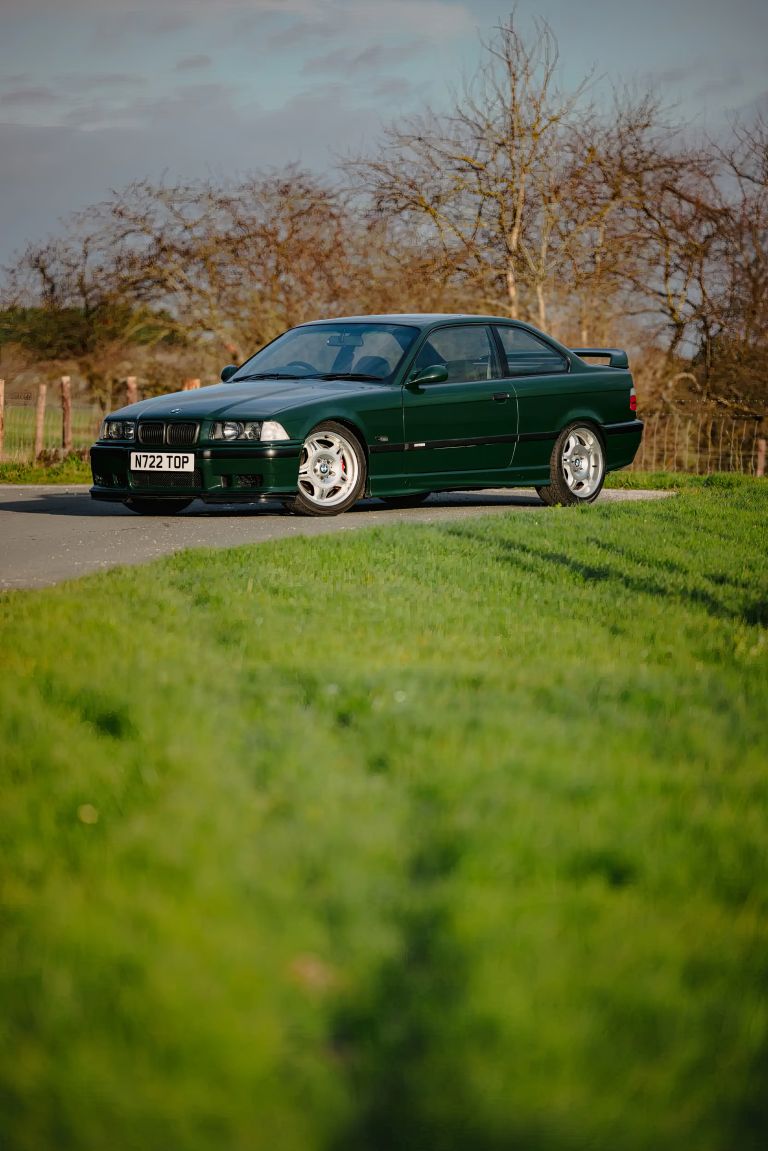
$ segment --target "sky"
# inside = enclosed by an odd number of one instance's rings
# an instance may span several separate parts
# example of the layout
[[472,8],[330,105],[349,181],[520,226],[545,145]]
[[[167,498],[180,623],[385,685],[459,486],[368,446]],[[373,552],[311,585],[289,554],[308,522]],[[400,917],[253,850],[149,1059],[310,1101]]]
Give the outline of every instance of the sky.
[[[30,241],[40,241],[61,228],[60,220],[135,179],[209,176],[222,179],[291,162],[322,172],[331,171],[338,156],[375,148],[381,127],[430,103],[437,108],[448,105],[451,89],[478,66],[482,41],[512,9],[504,0],[0,0],[0,262],[7,262]],[[598,96],[615,84],[653,89],[698,127],[717,134],[734,114],[746,116],[768,103],[768,0],[518,0],[517,17],[525,30],[535,15],[548,19],[560,43],[563,85],[576,85],[594,68]]]

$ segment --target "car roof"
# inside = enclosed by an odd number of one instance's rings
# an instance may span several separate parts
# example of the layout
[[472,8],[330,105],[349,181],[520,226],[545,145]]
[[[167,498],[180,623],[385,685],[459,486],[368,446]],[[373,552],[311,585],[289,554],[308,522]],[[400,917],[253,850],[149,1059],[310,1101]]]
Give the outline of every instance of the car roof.
[[391,313],[387,314],[356,315],[324,318],[307,322],[298,326],[310,326],[314,324],[341,323],[390,323],[411,324],[422,327],[449,320],[468,320],[490,322],[510,322],[509,317],[488,316],[465,313]]

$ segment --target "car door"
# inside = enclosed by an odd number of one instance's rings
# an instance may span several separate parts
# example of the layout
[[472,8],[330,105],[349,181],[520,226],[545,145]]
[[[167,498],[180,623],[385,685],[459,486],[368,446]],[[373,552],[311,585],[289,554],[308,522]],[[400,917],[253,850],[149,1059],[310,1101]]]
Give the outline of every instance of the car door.
[[506,375],[504,383],[510,385],[517,399],[518,419],[518,442],[515,450],[512,472],[534,478],[537,471],[544,481],[548,477],[550,455],[563,412],[567,406],[571,383],[568,360],[558,349],[525,328],[512,324],[506,325],[496,324],[495,328],[504,351],[506,362]]
[[[463,477],[469,482],[477,482],[480,476],[508,468],[512,458],[517,427],[517,412],[512,389],[502,381],[497,347],[489,325],[464,323],[444,326],[430,331],[418,351],[403,390],[403,415],[408,471],[413,475],[431,478],[431,482],[455,483]],[[417,383],[411,377],[434,365],[445,365],[448,378],[443,382]]]

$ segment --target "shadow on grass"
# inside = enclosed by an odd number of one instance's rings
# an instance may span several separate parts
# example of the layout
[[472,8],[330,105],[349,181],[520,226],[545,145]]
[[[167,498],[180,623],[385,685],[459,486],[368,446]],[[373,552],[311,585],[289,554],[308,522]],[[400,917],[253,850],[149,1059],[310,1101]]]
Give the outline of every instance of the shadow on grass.
[[[768,601],[761,598],[755,599],[740,609],[731,608],[713,593],[695,585],[675,590],[648,575],[638,575],[613,565],[586,562],[566,553],[534,548],[520,542],[483,539],[484,548],[494,550],[499,558],[534,573],[541,572],[542,566],[563,569],[588,581],[615,584],[621,592],[694,604],[702,608],[712,617],[755,626],[768,626]],[[662,561],[662,565],[672,572],[691,579],[693,574],[672,562],[668,565]],[[460,532],[465,539],[468,533],[464,527]],[[616,549],[616,555],[622,556],[620,549]],[[724,576],[721,583],[729,582]]]
[[[599,550],[612,556],[617,556],[629,563],[642,566],[648,563],[647,557],[635,552],[628,548],[617,545],[613,543],[609,544],[602,540],[590,538],[589,543]],[[702,570],[699,573],[702,578],[719,587],[729,588],[741,593],[750,591],[752,586],[747,580],[736,578],[728,573]],[[655,565],[671,574],[680,576],[685,579],[690,579],[692,575],[691,568],[676,562],[670,556],[654,558]]]

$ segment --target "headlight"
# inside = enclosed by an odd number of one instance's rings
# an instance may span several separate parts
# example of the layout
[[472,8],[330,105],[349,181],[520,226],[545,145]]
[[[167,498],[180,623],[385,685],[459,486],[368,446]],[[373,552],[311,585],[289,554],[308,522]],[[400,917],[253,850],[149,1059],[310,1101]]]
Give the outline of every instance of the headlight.
[[210,431],[210,438],[214,440],[236,441],[272,441],[289,439],[288,434],[282,426],[275,421],[257,422],[235,421],[225,421],[212,424]]
[[135,440],[135,421],[106,419],[102,425],[100,436],[101,439],[131,441]]
[[212,424],[210,431],[210,438],[216,440],[245,440],[256,441],[260,439],[261,422],[226,421]]

